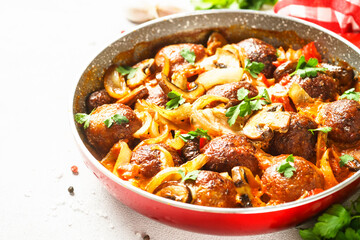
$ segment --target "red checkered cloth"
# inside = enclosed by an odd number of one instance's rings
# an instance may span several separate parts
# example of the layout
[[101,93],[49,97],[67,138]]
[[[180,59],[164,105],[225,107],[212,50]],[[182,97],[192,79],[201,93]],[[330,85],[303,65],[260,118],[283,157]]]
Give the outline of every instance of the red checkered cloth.
[[274,7],[274,12],[279,14],[298,18],[315,23],[339,34],[355,44],[360,48],[360,0],[279,0],[277,4]]

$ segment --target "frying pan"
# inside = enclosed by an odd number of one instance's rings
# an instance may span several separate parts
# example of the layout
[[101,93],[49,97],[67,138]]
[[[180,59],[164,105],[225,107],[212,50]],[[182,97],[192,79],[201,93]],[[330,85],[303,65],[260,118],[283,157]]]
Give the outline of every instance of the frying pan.
[[[231,42],[236,42],[251,37],[262,39],[276,47],[281,46],[297,49],[309,42],[315,41],[317,48],[324,58],[332,62],[342,60],[347,62],[356,70],[360,69],[360,50],[346,40],[327,30],[314,24],[300,20],[256,11],[214,10],[212,11],[201,11],[175,15],[155,20],[142,25],[129,32],[121,35],[119,39],[102,51],[86,68],[77,84],[74,93],[71,118],[78,112],[85,112],[85,101],[89,93],[103,88],[102,78],[106,68],[113,64],[126,65],[131,65],[143,59],[153,57],[157,50],[166,45],[171,44],[189,42],[205,44],[208,36],[214,31],[219,31]],[[182,229],[209,234],[226,235],[246,235],[273,232],[297,225],[321,212],[334,203],[343,201],[358,189],[360,185],[359,172],[332,188],[313,196],[300,200],[275,206],[252,208],[219,208],[200,206],[177,202],[154,195],[137,188],[118,178],[99,163],[99,157],[96,152],[87,141],[81,126],[72,119],[72,128],[75,138],[84,157],[85,164],[97,177],[111,194],[121,202],[138,212],[157,221]]]

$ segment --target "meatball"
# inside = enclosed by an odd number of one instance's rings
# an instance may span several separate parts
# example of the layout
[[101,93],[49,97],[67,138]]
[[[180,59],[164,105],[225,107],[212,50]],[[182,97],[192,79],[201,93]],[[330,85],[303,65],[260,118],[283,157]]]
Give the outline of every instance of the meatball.
[[267,168],[261,178],[266,193],[270,195],[271,199],[287,202],[293,201],[297,199],[303,195],[306,191],[310,191],[317,188],[324,189],[324,178],[321,172],[315,165],[308,161],[300,157],[294,156],[294,163],[291,163],[296,170],[290,178],[285,177],[283,174],[279,173],[277,169],[282,163],[289,155],[279,155],[275,160],[277,163]]
[[[90,144],[93,145],[98,152],[103,155],[107,153],[113,145],[121,139],[131,139],[133,133],[137,131],[141,126],[142,124],[140,119],[138,119],[133,110],[129,107],[123,104],[119,103],[115,103],[111,104],[106,104],[99,107],[90,115],[90,122],[89,127],[85,129],[85,133]],[[114,116],[115,114],[119,114],[126,117],[129,122],[120,124],[114,123],[111,127],[107,127],[104,122],[105,120],[110,118]]]
[[316,77],[308,77],[302,78],[298,75],[296,74],[291,78],[291,82],[295,82],[299,84],[312,98],[319,98],[322,100],[334,100],[336,96],[338,91],[338,87],[336,81],[331,77],[323,73],[318,73]]
[[274,155],[285,154],[293,154],[304,158],[310,161],[314,159],[315,155],[315,147],[317,139],[308,129],[317,129],[317,124],[313,120],[303,115],[296,113],[292,113],[291,116],[288,131],[284,133],[275,132],[273,139],[271,140],[269,149],[270,153]]
[[246,167],[250,169],[254,175],[260,173],[257,157],[256,159],[255,154],[255,147],[248,141],[246,137],[242,135],[238,135],[228,134],[216,138],[211,141],[206,145],[204,147],[203,151],[209,158],[207,163],[204,167],[204,169],[213,171],[218,172],[226,172],[231,173],[231,169],[236,166],[242,166]]
[[160,85],[156,84],[157,85],[147,85],[146,87],[148,91],[148,95],[146,99],[145,99],[147,102],[155,104],[159,106],[165,106],[168,101],[168,99],[167,95]]
[[189,140],[186,142],[181,150],[182,155],[183,157],[186,161],[190,161],[197,157],[199,154],[200,156],[200,145],[199,140],[200,139],[196,138],[192,140]]
[[273,62],[277,60],[276,51],[276,49],[271,45],[261,40],[254,38],[251,38],[244,40],[236,44],[237,46],[240,50],[240,52],[245,52],[246,55],[248,59],[252,62],[261,62],[265,65],[263,70],[262,71],[263,74],[268,78],[272,78],[275,67],[272,63]]
[[276,83],[277,83],[285,76],[288,74],[290,74],[296,70],[297,62],[289,61],[287,61],[276,68],[273,74]]
[[161,170],[162,164],[160,157],[161,152],[157,149],[154,149],[155,146],[159,146],[164,148],[171,154],[173,158],[174,166],[178,166],[183,163],[181,159],[176,151],[170,147],[162,143],[157,144],[143,145],[135,150],[132,154],[130,162],[131,163],[139,165],[139,174],[146,178],[150,178],[156,175]]
[[157,71],[161,71],[164,65],[164,56],[168,58],[170,62],[170,76],[175,72],[183,69],[192,67],[191,63],[187,62],[183,56],[181,55],[181,51],[184,49],[188,49],[193,52],[194,52],[196,57],[195,60],[196,62],[199,61],[205,57],[205,50],[202,44],[193,44],[187,43],[189,44],[177,44],[171,45],[164,47],[156,54],[155,58],[155,62]]
[[206,95],[212,95],[224,97],[228,98],[232,103],[232,105],[235,105],[240,103],[240,102],[237,97],[237,93],[239,89],[244,88],[248,90],[249,90],[248,98],[249,97],[250,98],[254,97],[258,95],[258,91],[256,87],[247,82],[232,82],[234,83],[229,83],[216,86],[207,91]]
[[326,63],[321,63],[320,66],[325,68],[327,69],[326,74],[332,77],[337,80],[338,80],[340,86],[344,87],[349,88],[353,85],[354,81],[354,73],[353,69],[349,66],[344,64],[343,66],[339,66],[333,65]]
[[185,183],[194,189],[196,194],[196,198],[194,199],[193,204],[198,205],[214,207],[236,207],[236,196],[237,192],[234,183],[230,180],[221,176],[218,172],[205,171],[200,171],[195,182],[188,180]]
[[87,111],[90,112],[94,109],[102,105],[116,102],[117,99],[114,98],[109,95],[105,89],[101,89],[103,90],[96,91],[90,94],[87,99],[86,102]]
[[332,140],[339,142],[348,143],[352,143],[356,141],[360,140],[360,104],[353,100],[343,99],[324,105],[321,109],[319,115],[321,125],[327,126],[332,128],[328,135]]

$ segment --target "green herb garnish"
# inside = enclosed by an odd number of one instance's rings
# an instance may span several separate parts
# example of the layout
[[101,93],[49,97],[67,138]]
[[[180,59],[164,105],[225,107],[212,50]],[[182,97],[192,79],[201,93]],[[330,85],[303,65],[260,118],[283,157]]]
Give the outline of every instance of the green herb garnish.
[[89,115],[85,113],[76,113],[74,117],[76,122],[78,122],[80,124],[84,124],[83,127],[85,129],[87,129],[89,127],[90,121],[90,116],[93,112],[96,109],[93,109],[90,113]]
[[186,101],[185,100],[182,96],[182,95],[175,91],[170,91],[167,96],[171,99],[171,100],[166,103],[166,109],[171,110],[177,108],[182,104]]
[[116,114],[111,117],[105,120],[104,119],[104,123],[108,129],[109,128],[114,124],[114,122],[120,125],[120,124],[124,123],[128,123],[129,121],[125,116],[118,114]]
[[291,178],[296,170],[290,163],[291,161],[293,164],[294,160],[293,154],[291,154],[285,159],[277,169],[277,170],[279,173],[283,173],[286,178]]
[[227,8],[234,9],[249,9],[258,10],[265,4],[273,5],[278,1],[276,0],[191,0],[191,4],[194,6],[195,10],[219,9]]
[[353,161],[354,159],[355,158],[349,155],[345,154],[341,156],[340,155],[340,160],[339,164],[341,168],[342,167],[346,165],[349,161]]
[[180,55],[188,62],[192,64],[194,64],[196,59],[196,57],[195,52],[188,48],[184,48],[180,51]]
[[264,88],[260,94],[252,98],[248,98],[249,91],[244,88],[240,88],[237,93],[238,97],[238,100],[242,101],[241,103],[235,106],[228,108],[226,112],[225,116],[229,118],[228,122],[231,127],[235,122],[238,117],[244,117],[251,114],[252,112],[260,109],[265,105],[270,104],[271,102],[270,98],[266,89]]
[[207,140],[211,140],[211,137],[207,134],[208,130],[204,130],[200,128],[198,128],[194,131],[191,131],[186,134],[180,134],[179,137],[185,142],[189,141],[187,140],[192,140],[198,137],[202,138],[206,138]]
[[134,68],[129,66],[119,66],[119,67],[115,69],[123,76],[127,75],[127,79],[130,79],[134,77],[136,72],[138,68]]
[[340,99],[346,99],[344,98],[351,100],[359,101],[360,99],[360,92],[355,92],[355,88],[352,88],[348,90],[343,93],[339,98]]
[[308,131],[310,131],[314,136],[314,132],[316,131],[320,131],[324,133],[327,133],[331,131],[333,129],[330,127],[319,127],[321,128],[313,129],[308,129]]
[[300,75],[301,78],[308,77],[316,77],[318,72],[323,72],[327,70],[326,68],[322,68],[316,67],[318,64],[318,60],[315,58],[310,58],[307,63],[304,56],[301,56],[299,60],[295,71],[288,76],[292,76],[296,74],[299,75]]
[[245,66],[244,70],[249,72],[252,77],[254,78],[258,78],[258,74],[264,69],[265,65],[261,62],[252,62],[248,59],[245,59]]
[[185,182],[187,180],[191,180],[195,181],[197,179],[198,175],[200,172],[200,170],[196,170],[189,172],[185,175],[185,173],[181,168],[179,171],[178,169],[178,173],[182,176],[182,178],[181,182]]

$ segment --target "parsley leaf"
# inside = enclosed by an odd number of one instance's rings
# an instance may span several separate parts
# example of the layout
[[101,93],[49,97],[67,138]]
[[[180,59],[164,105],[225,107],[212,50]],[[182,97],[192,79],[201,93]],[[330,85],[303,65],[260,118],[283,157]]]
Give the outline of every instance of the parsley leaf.
[[359,101],[360,99],[360,92],[355,92],[355,88],[352,88],[348,90],[343,93],[339,98],[340,99],[346,99],[344,98],[351,100]]
[[339,164],[341,168],[342,167],[346,165],[349,161],[353,161],[354,159],[355,158],[349,155],[345,154],[345,155],[340,156],[340,160]]
[[191,131],[186,134],[180,134],[179,137],[185,142],[189,141],[187,140],[192,140],[196,138],[196,137],[205,138],[208,140],[211,140],[211,137],[207,134],[208,130],[204,130],[200,128],[198,128],[194,131]]
[[298,231],[300,232],[299,233],[302,239],[307,240],[321,240],[321,238],[314,233],[313,230],[314,229],[302,229]]
[[196,59],[196,57],[195,52],[188,48],[184,48],[180,51],[180,55],[188,62],[192,64],[194,64]]
[[308,129],[308,131],[310,131],[314,136],[314,132],[316,131],[320,131],[324,133],[327,133],[331,131],[333,129],[330,127],[319,127],[321,128],[313,129]]
[[119,67],[115,69],[123,76],[127,75],[127,79],[130,79],[134,77],[136,72],[138,68],[133,68],[129,66],[119,66]]
[[89,115],[85,113],[76,113],[74,117],[75,121],[79,123],[80,124],[84,124],[83,127],[85,129],[87,129],[89,127],[90,121],[90,116],[93,112],[96,109],[93,109],[90,113]]
[[186,101],[185,100],[182,96],[182,95],[175,91],[170,91],[167,96],[171,99],[171,100],[166,103],[166,109],[171,110],[177,108],[182,104]]
[[198,175],[200,172],[200,170],[196,170],[189,172],[185,175],[185,173],[181,168],[179,171],[178,169],[178,173],[182,176],[182,178],[181,182],[185,182],[187,180],[191,180],[195,181],[197,179]]
[[245,59],[245,66],[244,70],[249,72],[252,77],[254,78],[258,78],[258,74],[264,69],[265,65],[261,62],[252,62],[248,59]]
[[277,170],[279,173],[283,173],[286,178],[291,178],[293,176],[293,172],[297,171],[296,170],[290,163],[291,161],[293,164],[294,160],[293,154],[291,154],[285,159],[277,169]]
[[249,91],[248,90],[244,88],[240,88],[237,93],[238,99],[238,100],[242,101],[241,103],[235,106],[233,106],[227,109],[225,116],[229,118],[227,123],[231,126],[235,123],[238,117],[244,117],[251,114],[253,110],[254,111],[261,109],[264,105],[272,103],[271,102],[271,101],[268,93],[266,89],[264,88],[259,95],[249,99],[248,96]]
[[128,123],[129,121],[125,116],[118,114],[116,114],[111,117],[103,121],[107,128],[110,128],[114,123],[115,122],[120,125],[120,124],[124,123]]
[[349,225],[351,221],[351,216],[350,214],[342,205],[338,204],[334,204],[322,215],[316,220],[318,221],[315,225],[313,229],[313,232],[317,235],[321,237],[328,238],[326,239],[334,238],[340,230],[344,227]]
[[316,67],[318,64],[318,60],[315,58],[310,58],[307,63],[304,56],[301,56],[299,60],[295,71],[288,76],[292,76],[296,74],[299,75],[300,75],[301,78],[308,77],[316,77],[318,72],[323,72],[327,70],[326,68],[322,68]]

